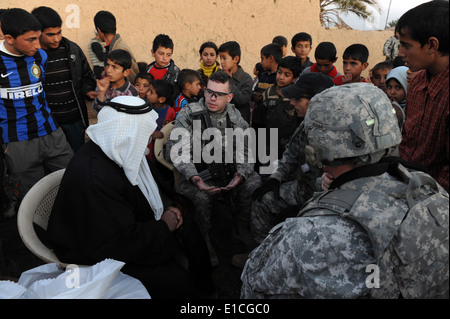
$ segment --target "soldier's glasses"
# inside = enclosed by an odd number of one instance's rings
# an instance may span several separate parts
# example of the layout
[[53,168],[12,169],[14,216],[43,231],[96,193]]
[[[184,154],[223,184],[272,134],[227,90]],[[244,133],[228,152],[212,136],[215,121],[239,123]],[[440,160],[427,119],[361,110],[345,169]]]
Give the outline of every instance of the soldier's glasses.
[[208,88],[206,88],[205,91],[205,95],[207,95],[209,97],[221,98],[226,96],[230,94],[231,93],[227,93],[214,91]]

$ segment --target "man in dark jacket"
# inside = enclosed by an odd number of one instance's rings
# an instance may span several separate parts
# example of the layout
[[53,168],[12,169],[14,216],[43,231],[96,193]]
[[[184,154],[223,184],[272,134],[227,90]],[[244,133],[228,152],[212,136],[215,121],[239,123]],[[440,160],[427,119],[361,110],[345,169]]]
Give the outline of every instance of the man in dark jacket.
[[76,152],[85,143],[85,131],[89,124],[87,109],[85,99],[92,99],[96,97],[95,86],[96,88],[96,79],[85,55],[79,46],[75,43],[63,37],[61,31],[62,21],[58,13],[54,10],[48,7],[41,6],[33,10],[32,14],[38,19],[42,26],[40,40],[41,47],[48,54],[47,71],[44,86],[47,101],[54,117],[61,126],[72,149]]

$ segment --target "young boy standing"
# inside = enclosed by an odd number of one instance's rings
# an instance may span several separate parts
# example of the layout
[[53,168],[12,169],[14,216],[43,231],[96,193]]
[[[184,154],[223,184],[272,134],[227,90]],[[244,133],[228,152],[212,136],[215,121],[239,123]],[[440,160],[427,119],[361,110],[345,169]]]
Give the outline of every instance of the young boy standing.
[[[295,109],[292,107],[290,99],[283,97],[281,90],[282,89],[291,85],[296,81],[300,74],[302,68],[300,58],[289,56],[282,59],[279,64],[276,75],[276,85],[269,88],[264,92],[263,97],[262,106],[265,110],[265,126],[267,131],[271,128],[276,128],[278,132],[278,158],[280,159],[290,138],[299,124],[299,119],[295,113]],[[267,143],[269,139],[266,138]]]
[[295,55],[296,56],[301,59],[302,63],[302,70],[303,70],[307,67],[312,66],[313,63],[310,60],[308,56],[312,49],[312,39],[311,35],[305,32],[300,32],[293,36],[291,40],[292,47],[291,49],[292,51]]
[[369,64],[368,63],[369,52],[366,46],[362,44],[353,44],[346,48],[343,54],[343,67],[344,75],[338,76],[332,81],[337,85],[340,85],[348,83],[367,82],[365,78],[361,77],[361,73],[366,69]]
[[336,48],[334,44],[330,42],[322,42],[316,47],[315,54],[315,58],[316,62],[311,66],[304,69],[302,73],[316,72],[320,72],[327,75],[333,79],[341,75],[337,70],[337,69],[334,65],[338,58],[336,57],[337,52]]
[[158,118],[156,122],[157,126],[155,130],[151,135],[149,140],[148,147],[149,153],[146,155],[148,160],[152,162],[170,185],[173,185],[174,181],[174,177],[173,172],[157,161],[154,154],[154,141],[157,139],[164,139],[164,133],[160,131],[165,125],[175,120],[176,114],[175,110],[171,105],[174,93],[173,85],[167,80],[158,79],[160,80],[154,80],[147,94],[147,98],[154,108],[153,108],[158,114]]
[[278,65],[282,58],[282,48],[278,45],[273,43],[265,46],[261,49],[261,66],[264,71],[259,73],[257,78],[257,82],[254,87],[251,100],[255,103],[254,106],[251,118],[251,126],[255,128],[265,127],[265,110],[261,106],[263,92],[275,84],[277,80],[277,75]]
[[449,188],[449,88],[449,1],[436,0],[422,4],[408,11],[399,20],[395,29],[399,34],[401,44],[398,55],[406,62],[406,66],[413,72],[419,71],[411,81],[409,85],[405,109],[406,119],[402,132],[402,141],[399,147],[400,156],[405,160],[425,167],[433,178],[448,192]]
[[277,44],[281,47],[283,55],[284,58],[287,54],[288,46],[288,42],[287,38],[281,35],[280,35],[273,37],[272,43]]
[[169,81],[173,86],[177,80],[180,70],[175,64],[172,58],[174,46],[172,39],[168,36],[164,34],[159,34],[154,38],[151,53],[155,60],[148,66],[146,71],[152,75],[155,80],[163,79]]
[[135,57],[131,49],[122,37],[117,32],[117,28],[116,19],[114,15],[110,12],[101,10],[94,17],[94,24],[99,37],[102,42],[106,43],[105,50],[105,57],[104,62],[106,68],[106,58],[110,52],[121,49],[127,51],[130,55],[132,60],[130,69],[131,71],[127,79],[134,83],[136,74],[140,71]]
[[79,46],[62,35],[62,20],[59,14],[53,8],[42,6],[34,9],[31,13],[38,19],[42,26],[40,40],[41,48],[47,53],[48,57],[45,81],[43,83],[47,101],[53,115],[61,126],[66,136],[67,140],[75,153],[85,142],[85,131],[89,124],[89,119],[85,100],[93,100],[97,95],[95,91],[96,85],[96,79],[94,74],[85,55]]
[[189,103],[194,102],[198,100],[198,95],[201,89],[201,78],[200,74],[196,71],[191,69],[182,69],[178,77],[177,83],[180,91],[180,93],[175,99],[173,106],[176,114]]
[[74,154],[63,133],[54,119],[48,106],[43,87],[46,69],[47,55],[40,47],[39,38],[41,34],[41,24],[31,13],[19,8],[12,8],[4,12],[1,17],[1,26],[5,41],[0,43],[0,144],[8,150],[2,148],[10,182],[13,187],[12,194],[18,205],[31,187],[47,174],[66,167]]
[[253,82],[250,74],[246,73],[240,65],[241,53],[240,45],[235,41],[230,41],[222,44],[219,48],[219,56],[222,70],[231,76],[233,81],[233,90],[232,88],[233,98],[231,101],[240,112],[242,116],[247,123],[250,123],[250,102],[252,95],[252,86]]
[[127,78],[131,72],[132,61],[131,56],[127,51],[119,49],[109,52],[105,70],[106,76],[100,80],[97,81],[97,90],[98,94],[92,104],[93,109],[98,113],[102,107],[99,102],[104,102],[118,96],[125,95],[138,96],[139,94],[137,90]]

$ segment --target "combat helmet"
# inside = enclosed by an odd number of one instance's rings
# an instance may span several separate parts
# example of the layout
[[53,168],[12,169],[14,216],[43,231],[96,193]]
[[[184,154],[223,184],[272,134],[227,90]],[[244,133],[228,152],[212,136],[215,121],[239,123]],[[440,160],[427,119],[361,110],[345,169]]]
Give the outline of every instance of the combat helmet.
[[390,155],[396,150],[401,141],[401,135],[394,109],[386,94],[374,85],[367,83],[351,83],[330,88],[320,93],[311,99],[304,121],[306,136],[307,134],[308,145],[305,149],[305,154],[309,163],[313,165],[340,165],[343,159],[352,159],[357,166],[378,162],[382,157]]

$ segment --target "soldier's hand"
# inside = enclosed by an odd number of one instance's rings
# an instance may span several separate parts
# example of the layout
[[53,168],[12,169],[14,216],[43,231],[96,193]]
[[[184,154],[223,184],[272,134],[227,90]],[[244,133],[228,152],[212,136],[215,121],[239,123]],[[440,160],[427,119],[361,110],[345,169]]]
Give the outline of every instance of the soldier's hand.
[[334,179],[332,175],[328,173],[324,172],[322,176],[322,180],[321,184],[322,190],[328,190],[328,189],[330,185],[333,181]]
[[279,199],[280,197],[279,193],[280,183],[277,179],[273,178],[269,178],[263,185],[255,190],[252,195],[253,200],[257,199],[255,200],[261,201],[264,195],[269,192],[272,191],[274,195],[275,199]]
[[196,175],[191,178],[191,181],[197,186],[199,190],[207,194],[212,195],[213,195],[220,192],[222,190],[219,188],[214,187],[216,186],[209,186],[206,184],[204,182],[200,176]]
[[228,191],[232,190],[234,188],[238,185],[239,185],[242,180],[242,174],[238,171],[232,180],[231,180],[227,186],[221,188],[221,190]]

